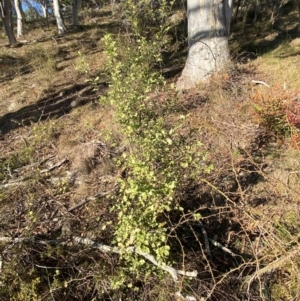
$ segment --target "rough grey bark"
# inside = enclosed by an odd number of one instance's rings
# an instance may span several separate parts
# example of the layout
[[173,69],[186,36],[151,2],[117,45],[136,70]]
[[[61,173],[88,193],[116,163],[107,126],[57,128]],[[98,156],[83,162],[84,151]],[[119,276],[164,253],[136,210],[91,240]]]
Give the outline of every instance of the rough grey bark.
[[72,7],[72,22],[73,26],[77,26],[79,25],[78,18],[78,14],[81,3],[81,0],[73,0]]
[[13,31],[12,20],[12,9],[10,0],[5,0],[3,1],[4,2],[0,1],[0,12],[2,21],[4,25],[4,28],[9,40],[9,44],[12,45],[17,44],[17,40],[16,39]]
[[56,19],[58,29],[58,33],[61,34],[63,34],[66,30],[66,29],[61,12],[60,7],[59,0],[53,0],[53,9],[54,15]]
[[23,36],[24,24],[25,23],[24,14],[22,7],[22,1],[20,0],[14,0],[14,2],[17,18],[17,37],[19,37]]
[[230,61],[228,38],[230,31],[230,24],[232,13],[232,0],[188,0],[187,3],[188,27],[188,34],[189,46],[188,57],[182,74],[177,83],[177,89],[189,89],[206,80],[215,73],[225,68]]

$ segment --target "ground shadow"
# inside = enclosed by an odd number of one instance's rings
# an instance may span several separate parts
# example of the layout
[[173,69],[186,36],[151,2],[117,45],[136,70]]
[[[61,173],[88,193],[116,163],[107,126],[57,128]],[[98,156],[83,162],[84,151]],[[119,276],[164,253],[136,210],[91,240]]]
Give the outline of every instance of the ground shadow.
[[34,104],[22,108],[15,112],[8,113],[0,117],[0,133],[3,135],[17,128],[51,118],[58,118],[68,113],[74,108],[90,102],[97,101],[99,97],[99,93],[104,93],[107,87],[106,83],[99,84],[99,91],[95,92],[93,87],[82,84],[77,84],[48,95]]
[[0,66],[1,71],[0,82],[1,83],[13,80],[17,75],[24,75],[29,73],[33,70],[31,66],[28,65],[26,60],[25,59],[21,57],[17,57],[17,58],[10,55],[1,55],[0,57],[1,61]]
[[[298,23],[298,19],[293,15],[289,15],[287,11],[286,14],[281,16],[274,25],[269,21],[265,21],[259,20],[254,23],[248,24],[232,23],[232,34],[230,42],[236,50],[233,49],[233,57],[240,62],[246,62],[255,59],[259,56],[270,52],[276,49],[281,45],[294,39],[300,37],[300,33]],[[288,56],[297,55],[292,52],[286,55]]]

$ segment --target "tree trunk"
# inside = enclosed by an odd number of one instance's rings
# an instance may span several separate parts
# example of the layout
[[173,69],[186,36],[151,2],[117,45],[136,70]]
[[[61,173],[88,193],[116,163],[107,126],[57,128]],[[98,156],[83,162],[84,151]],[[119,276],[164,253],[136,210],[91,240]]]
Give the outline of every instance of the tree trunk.
[[38,2],[40,3],[40,4],[42,8],[43,13],[43,17],[46,21],[46,24],[49,29],[49,18],[48,5],[49,1],[47,0],[43,0]]
[[298,11],[298,23],[297,28],[300,33],[300,0],[295,0]]
[[47,0],[40,0],[39,3],[41,5],[43,14],[43,18],[48,19],[48,5],[49,1]]
[[53,7],[54,15],[56,19],[58,29],[58,33],[61,34],[63,34],[66,30],[66,29],[61,12],[59,2],[59,0],[53,0]]
[[81,0],[73,0],[72,7],[72,22],[73,26],[77,26],[79,25],[78,20],[78,15],[79,9],[81,2]]
[[224,69],[230,60],[228,41],[228,37],[230,32],[230,24],[232,12],[232,0],[188,0],[187,6],[188,22],[188,36],[189,46],[188,57],[184,68],[182,74],[177,83],[177,89],[189,89],[206,80],[215,73]]
[[19,37],[23,36],[23,32],[25,20],[24,17],[24,13],[22,9],[22,4],[21,0],[14,0],[15,7],[17,18],[17,37]]
[[4,25],[4,28],[9,40],[9,44],[12,45],[18,44],[17,43],[17,41],[15,37],[13,32],[12,19],[12,9],[10,0],[4,0],[4,3],[0,2],[1,4],[1,18]]
[[243,0],[237,0],[234,6],[235,6],[235,7],[233,14],[232,19],[233,23],[235,21],[237,21],[238,16],[240,9],[241,5],[241,1]]

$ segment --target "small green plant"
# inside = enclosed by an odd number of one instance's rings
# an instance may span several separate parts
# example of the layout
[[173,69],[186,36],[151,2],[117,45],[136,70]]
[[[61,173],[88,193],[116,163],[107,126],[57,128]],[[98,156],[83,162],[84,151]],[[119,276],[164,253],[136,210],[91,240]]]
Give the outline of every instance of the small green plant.
[[29,146],[25,146],[22,150],[17,151],[1,162],[0,163],[0,181],[2,181],[10,179],[14,170],[31,162],[32,158],[33,150],[33,148]]
[[93,77],[91,78],[86,80],[87,83],[93,87],[93,91],[97,91],[100,83],[100,76],[96,76],[94,79]]
[[75,63],[75,69],[78,73],[78,74],[82,75],[87,74],[89,73],[90,69],[89,63],[86,61],[86,57],[84,55],[81,51],[78,51],[77,54],[78,56]]
[[[111,210],[118,212],[118,220],[115,232],[115,242],[124,253],[125,258],[131,262],[131,272],[138,271],[140,267],[146,264],[145,260],[126,253],[126,248],[133,245],[140,250],[153,254],[161,262],[165,262],[169,255],[168,237],[166,223],[163,217],[173,209],[182,210],[177,201],[177,192],[182,190],[187,180],[197,175],[201,170],[200,163],[205,157],[205,152],[201,150],[201,144],[193,141],[192,132],[184,133],[184,115],[170,120],[170,114],[174,113],[176,98],[159,73],[153,70],[153,65],[161,60],[159,49],[159,45],[155,40],[150,43],[144,38],[140,37],[134,41],[134,47],[124,46],[120,52],[120,45],[109,34],[103,38],[108,58],[107,66],[111,73],[111,83],[107,97],[103,97],[102,101],[111,105],[115,110],[117,120],[121,126],[130,146],[130,151],[123,154],[117,163],[120,167],[126,171],[126,176],[119,179],[119,193],[115,198],[115,204]],[[158,95],[163,94],[169,96],[161,102]]]

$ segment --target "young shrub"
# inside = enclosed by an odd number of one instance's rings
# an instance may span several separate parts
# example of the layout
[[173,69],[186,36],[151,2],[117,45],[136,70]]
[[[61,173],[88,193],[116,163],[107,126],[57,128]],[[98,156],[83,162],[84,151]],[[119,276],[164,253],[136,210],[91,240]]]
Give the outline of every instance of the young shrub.
[[252,98],[253,106],[255,110],[256,114],[258,118],[258,122],[267,128],[271,132],[280,137],[291,137],[295,132],[296,128],[300,128],[300,106],[297,100],[298,91],[292,91],[287,89],[283,89],[279,86],[275,86],[275,87],[268,90],[257,90],[253,93]]
[[[118,213],[118,220],[115,232],[115,241],[119,248],[124,251],[125,258],[131,262],[131,270],[136,271],[145,264],[145,260],[126,253],[126,248],[133,245],[140,250],[154,255],[160,262],[164,262],[168,259],[169,251],[167,230],[164,216],[173,209],[182,210],[176,198],[178,191],[183,190],[187,180],[196,176],[200,171],[201,163],[205,157],[205,153],[201,148],[201,144],[194,142],[191,132],[185,130],[183,124],[184,116],[170,118],[176,104],[176,97],[168,96],[173,92],[168,90],[165,82],[161,75],[153,70],[153,65],[161,60],[158,42],[154,40],[151,44],[144,38],[140,37],[128,44],[121,48],[111,35],[106,35],[103,39],[108,57],[107,68],[111,74],[111,82],[107,97],[102,99],[103,102],[108,103],[114,108],[117,120],[127,140],[129,151],[123,154],[118,163],[126,175],[119,179],[119,192],[115,199],[115,204],[112,209]],[[167,96],[161,100],[163,95]]]

